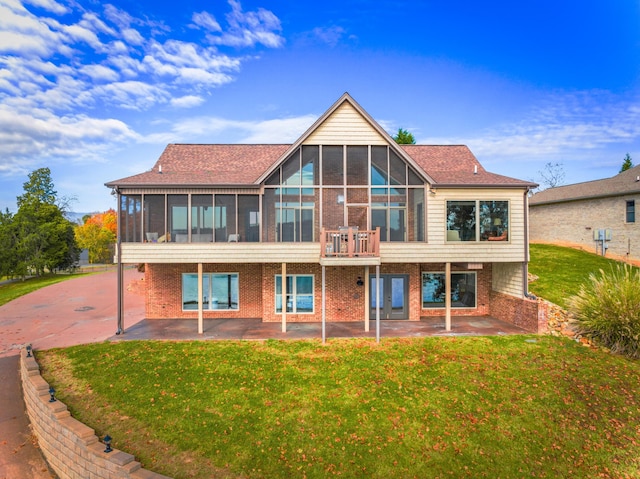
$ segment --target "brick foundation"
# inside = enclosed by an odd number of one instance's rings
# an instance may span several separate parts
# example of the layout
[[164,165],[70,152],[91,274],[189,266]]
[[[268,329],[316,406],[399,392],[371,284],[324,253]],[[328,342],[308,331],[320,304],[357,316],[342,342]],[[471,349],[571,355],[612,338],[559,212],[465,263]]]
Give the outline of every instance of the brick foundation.
[[27,358],[27,353],[25,349],[21,353],[20,370],[24,400],[33,431],[38,440],[38,444],[50,466],[60,479],[169,479],[169,477],[143,469],[131,454],[114,449],[109,453],[104,453],[105,445],[99,441],[93,429],[71,417],[66,405],[60,401],[50,402],[49,386],[40,374],[39,366],[33,356]]

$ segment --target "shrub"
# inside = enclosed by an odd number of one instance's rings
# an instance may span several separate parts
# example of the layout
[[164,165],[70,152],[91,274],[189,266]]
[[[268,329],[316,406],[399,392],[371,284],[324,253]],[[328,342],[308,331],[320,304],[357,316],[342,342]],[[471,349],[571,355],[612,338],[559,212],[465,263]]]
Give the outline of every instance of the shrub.
[[640,357],[640,270],[626,265],[619,264],[608,273],[601,269],[599,274],[590,274],[590,281],[581,286],[578,294],[569,299],[569,309],[574,314],[578,332],[591,339],[597,344],[608,348],[612,351],[634,358]]

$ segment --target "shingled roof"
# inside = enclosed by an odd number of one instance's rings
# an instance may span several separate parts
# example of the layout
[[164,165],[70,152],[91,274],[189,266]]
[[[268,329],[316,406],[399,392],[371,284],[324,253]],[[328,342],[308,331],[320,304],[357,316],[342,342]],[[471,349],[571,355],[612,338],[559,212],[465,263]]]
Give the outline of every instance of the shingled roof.
[[537,193],[530,198],[530,206],[597,198],[626,195],[631,194],[640,194],[640,165],[638,165],[609,178],[550,188]]
[[[107,183],[107,187],[192,187],[205,186],[209,187],[258,186],[257,180],[277,163],[291,146],[287,144],[257,145],[227,144],[169,144],[151,170],[143,173]],[[432,186],[475,186],[530,187],[536,184],[487,172],[466,145],[441,146],[437,145],[400,145],[401,149],[433,180]]]

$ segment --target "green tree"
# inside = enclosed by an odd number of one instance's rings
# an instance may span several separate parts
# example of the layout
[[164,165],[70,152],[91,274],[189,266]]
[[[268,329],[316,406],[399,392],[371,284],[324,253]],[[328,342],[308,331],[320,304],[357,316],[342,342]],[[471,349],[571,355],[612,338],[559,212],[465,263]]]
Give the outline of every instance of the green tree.
[[78,262],[79,252],[76,242],[72,222],[65,218],[62,209],[56,204],[57,194],[53,187],[49,168],[41,168],[31,173],[28,180],[24,185],[25,193],[17,198],[18,210],[12,219],[12,230],[15,236],[15,242],[12,253],[15,260],[11,274],[15,276],[24,277],[29,274],[41,275],[48,271],[52,272],[70,268]]
[[0,277],[7,276],[11,276],[16,266],[16,257],[15,253],[16,245],[16,241],[15,226],[13,220],[13,216],[7,208],[4,213],[0,212],[0,245],[2,245],[0,248]]
[[29,181],[23,183],[24,194],[17,197],[17,205],[19,209],[24,203],[37,203],[55,205],[57,198],[57,193],[52,182],[50,169],[45,167],[36,170],[29,174]]
[[627,153],[623,161],[623,163],[619,172],[620,173],[621,173],[633,167],[634,166],[631,158],[629,154],[630,153]]
[[399,128],[398,132],[397,133],[393,138],[398,144],[415,144],[416,142],[415,138],[414,138],[413,134],[402,128]]

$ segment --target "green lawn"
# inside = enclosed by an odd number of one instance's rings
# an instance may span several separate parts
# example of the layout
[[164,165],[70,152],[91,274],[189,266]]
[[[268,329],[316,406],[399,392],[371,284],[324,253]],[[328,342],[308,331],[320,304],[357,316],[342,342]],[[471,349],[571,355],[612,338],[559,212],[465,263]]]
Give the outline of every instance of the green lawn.
[[145,467],[178,478],[244,477],[251,478],[303,477],[320,478],[331,476],[374,478],[405,477],[434,478],[457,477],[640,478],[640,363],[586,348],[564,338],[529,336],[386,339],[379,345],[370,339],[332,340],[325,347],[319,341],[173,342],[129,342],[96,344],[37,353],[44,375],[77,418],[95,428],[98,435],[110,434],[116,447],[136,455]]
[[612,266],[618,264],[614,260],[591,253],[575,249],[545,244],[530,244],[530,254],[529,273],[538,277],[535,281],[529,284],[530,292],[540,297],[566,308],[568,298],[574,295],[579,291],[580,285],[588,281],[590,273],[596,273],[601,269],[606,272],[611,270]]

